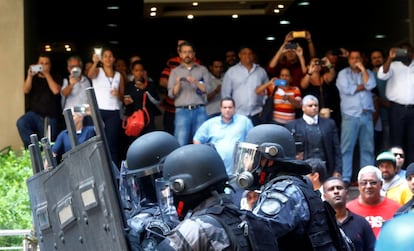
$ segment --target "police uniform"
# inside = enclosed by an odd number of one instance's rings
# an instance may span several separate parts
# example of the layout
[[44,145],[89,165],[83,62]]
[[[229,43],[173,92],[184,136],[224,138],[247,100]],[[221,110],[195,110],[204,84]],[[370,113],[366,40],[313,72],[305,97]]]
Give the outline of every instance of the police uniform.
[[[231,242],[224,228],[219,223],[203,217],[201,217],[206,208],[211,207],[218,203],[216,198],[210,197],[195,208],[191,215],[190,215],[180,223],[166,239],[160,243],[159,248],[161,250],[181,250],[185,251],[190,250],[230,250]],[[204,245],[208,242],[208,246]]]
[[143,206],[140,212],[127,220],[128,226],[130,227],[130,231],[128,233],[128,237],[133,251],[145,250],[146,251],[157,250],[158,243],[162,241],[163,237],[170,233],[171,229],[173,229],[178,223],[178,217],[175,221],[173,217],[172,218],[162,219],[160,209],[157,204],[151,203]]
[[318,193],[314,191],[312,185],[306,177],[285,176],[272,179],[264,187],[253,211],[257,215],[266,217],[276,224],[271,224],[275,236],[278,240],[280,250],[336,250],[332,242],[325,216],[323,205]]

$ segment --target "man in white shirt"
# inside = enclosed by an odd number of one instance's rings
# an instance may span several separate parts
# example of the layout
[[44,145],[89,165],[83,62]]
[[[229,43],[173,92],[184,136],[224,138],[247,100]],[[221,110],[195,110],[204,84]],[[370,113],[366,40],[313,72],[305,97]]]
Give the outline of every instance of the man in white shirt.
[[390,132],[390,141],[391,145],[398,145],[402,146],[406,154],[406,162],[409,163],[414,162],[414,77],[414,57],[412,44],[404,43],[397,48],[392,48],[390,49],[388,58],[378,71],[377,75],[379,79],[387,80],[386,89],[386,96],[390,102],[389,114]]

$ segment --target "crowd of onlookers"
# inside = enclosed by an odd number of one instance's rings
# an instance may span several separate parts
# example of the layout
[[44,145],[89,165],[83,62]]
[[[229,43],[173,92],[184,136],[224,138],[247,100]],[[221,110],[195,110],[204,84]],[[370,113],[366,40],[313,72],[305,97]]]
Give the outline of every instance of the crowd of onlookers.
[[[82,59],[74,54],[67,59],[67,74],[64,78],[54,73],[50,57],[45,54],[40,55],[37,62],[29,67],[23,89],[26,99],[27,112],[17,120],[17,127],[25,148],[30,144],[30,135],[35,132],[41,137],[48,135],[53,143],[52,151],[59,157],[71,148],[63,120],[62,110],[72,109],[76,126],[79,141],[83,142],[94,135],[93,126],[88,118],[87,103],[85,88],[93,87],[109,144],[112,159],[119,167],[130,144],[140,135],[156,130],[163,130],[175,136],[180,144],[213,144],[224,161],[228,176],[232,174],[232,157],[234,145],[243,140],[248,131],[255,126],[265,123],[273,123],[284,126],[294,135],[296,142],[296,158],[303,160],[318,159],[309,163],[317,168],[308,177],[316,183],[315,189],[322,189],[326,199],[332,200],[339,222],[345,225],[351,211],[365,217],[377,236],[383,221],[391,218],[402,204],[410,203],[414,190],[413,181],[414,170],[412,164],[405,174],[405,166],[414,162],[414,73],[413,48],[406,42],[392,47],[387,51],[374,48],[370,51],[364,51],[354,48],[340,48],[328,50],[322,55],[317,54],[310,32],[289,32],[281,45],[267,64],[258,64],[254,49],[245,44],[237,51],[229,50],[220,58],[214,58],[205,63],[196,57],[193,45],[186,40],[178,40],[176,57],[168,58],[158,80],[148,75],[144,61],[137,55],[131,55],[129,61],[117,57],[109,47],[94,53],[91,59]],[[138,136],[126,136],[121,123],[136,110],[142,108],[144,97],[146,107],[150,115],[149,123]],[[344,211],[348,187],[354,182],[358,185],[360,194],[358,198],[346,204],[348,209]],[[270,119],[262,116],[263,106],[268,98],[273,100],[273,111]],[[349,223],[349,232],[359,228],[359,224]],[[162,116],[161,125],[156,123],[156,116]]]

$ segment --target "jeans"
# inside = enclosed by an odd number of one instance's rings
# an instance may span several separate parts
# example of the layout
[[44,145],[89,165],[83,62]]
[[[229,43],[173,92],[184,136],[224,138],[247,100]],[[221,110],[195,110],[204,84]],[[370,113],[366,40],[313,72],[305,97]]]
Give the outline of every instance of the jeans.
[[357,140],[358,140],[360,152],[360,167],[358,168],[368,165],[374,165],[374,132],[372,116],[372,112],[363,112],[360,117],[355,117],[344,114],[342,114],[341,134],[341,147],[343,166],[343,173],[342,171],[343,180],[350,183],[352,176],[353,164],[353,156],[354,150]]
[[[30,137],[31,134],[37,134],[39,141],[44,137],[44,122],[45,118],[34,112],[28,111],[18,119],[16,125],[21,138],[23,142],[25,148],[27,149],[30,144],[31,144]],[[49,117],[49,124],[51,128],[51,137],[50,141],[54,141],[56,138],[59,131],[58,126],[58,119]]]
[[201,125],[205,121],[207,120],[207,115],[204,106],[194,109],[176,108],[175,119],[175,126],[174,135],[181,146],[192,143],[193,137],[196,131]]

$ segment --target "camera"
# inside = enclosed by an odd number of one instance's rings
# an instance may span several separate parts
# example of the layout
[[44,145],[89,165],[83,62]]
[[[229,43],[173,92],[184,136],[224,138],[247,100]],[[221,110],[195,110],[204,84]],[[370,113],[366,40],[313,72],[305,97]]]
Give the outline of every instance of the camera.
[[75,78],[79,78],[81,75],[81,71],[80,67],[73,67],[71,70],[71,75]]
[[396,59],[397,58],[403,58],[407,57],[408,53],[408,50],[405,48],[398,48],[395,52]]
[[294,49],[292,50],[297,49],[297,44],[295,43],[288,43],[285,45],[285,49]]
[[31,70],[33,73],[37,73],[43,71],[43,66],[40,64],[36,64],[38,65],[34,65],[30,66]]
[[323,60],[318,59],[318,60],[315,61],[315,65],[321,65],[321,66],[325,65],[325,61]]
[[276,79],[275,81],[274,79],[274,84],[277,86],[286,86],[286,80],[282,79]]

